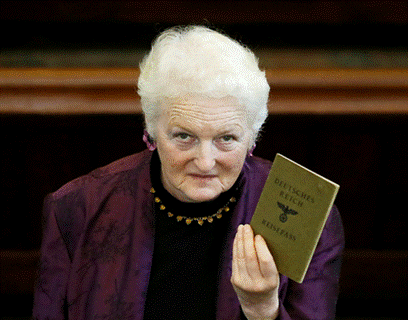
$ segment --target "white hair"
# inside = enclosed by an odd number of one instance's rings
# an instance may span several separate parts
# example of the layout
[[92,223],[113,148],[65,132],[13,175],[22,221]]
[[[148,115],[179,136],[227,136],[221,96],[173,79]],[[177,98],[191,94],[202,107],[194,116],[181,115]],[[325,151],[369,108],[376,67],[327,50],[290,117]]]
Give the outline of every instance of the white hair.
[[138,82],[138,89],[145,118],[146,128],[150,135],[155,139],[155,130],[158,117],[160,113],[160,105],[165,99],[180,98],[187,95],[197,94],[212,98],[234,97],[247,110],[247,119],[255,140],[268,114],[267,104],[269,93],[269,87],[264,72],[259,69],[258,60],[252,51],[227,36],[206,27],[198,26],[189,26],[187,27],[177,27],[166,30],[154,41],[150,52],[140,64],[140,74]]

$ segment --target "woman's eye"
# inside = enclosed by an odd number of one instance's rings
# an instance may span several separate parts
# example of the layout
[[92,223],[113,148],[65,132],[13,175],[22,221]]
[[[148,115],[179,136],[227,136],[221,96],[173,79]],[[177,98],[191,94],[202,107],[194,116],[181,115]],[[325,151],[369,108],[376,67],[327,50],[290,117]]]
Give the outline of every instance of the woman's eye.
[[176,134],[176,137],[182,140],[187,140],[190,136],[189,134],[185,133],[180,133]]
[[234,137],[231,135],[224,135],[226,136],[222,136],[221,139],[222,142],[230,142],[234,140]]
[[188,143],[192,143],[195,140],[193,136],[187,133],[183,132],[178,132],[180,133],[176,133],[172,136],[180,143],[184,143],[184,144]]

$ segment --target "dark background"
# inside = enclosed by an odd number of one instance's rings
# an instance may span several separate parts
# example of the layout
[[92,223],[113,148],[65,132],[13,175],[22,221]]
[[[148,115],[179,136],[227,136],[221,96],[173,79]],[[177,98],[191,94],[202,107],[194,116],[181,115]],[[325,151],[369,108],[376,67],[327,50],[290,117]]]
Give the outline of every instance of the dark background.
[[[332,57],[325,67],[330,68],[401,68],[407,68],[408,3],[404,1],[186,1],[161,2],[140,1],[0,1],[0,27],[1,33],[0,68],[67,67],[85,66],[100,67],[137,67],[138,57],[149,48],[152,39],[167,27],[179,24],[199,23],[218,28],[255,50],[282,50],[286,52],[305,50],[320,52]],[[365,318],[402,319],[406,314],[408,284],[399,282],[402,277],[395,270],[407,271],[407,243],[408,159],[408,114],[345,114],[273,114],[269,118],[254,154],[270,159],[279,152],[341,185],[336,203],[342,215],[345,227],[347,256],[338,306],[339,319],[360,319]],[[141,114],[59,115],[7,114],[0,110],[0,204],[0,251],[21,253],[38,251],[41,241],[41,209],[44,196],[74,178],[119,158],[143,150],[143,120]],[[0,288],[0,317],[29,317],[32,303],[32,292],[10,291]],[[341,49],[361,58],[351,66],[335,56]],[[5,278],[14,265],[2,258],[1,273]],[[109,60],[111,50],[129,53],[124,59]],[[368,59],[378,53],[392,55],[395,60]],[[80,59],[70,59],[69,52],[83,52]],[[49,57],[66,57],[56,62]],[[361,283],[357,288],[348,283]],[[290,67],[297,68],[295,60]]]

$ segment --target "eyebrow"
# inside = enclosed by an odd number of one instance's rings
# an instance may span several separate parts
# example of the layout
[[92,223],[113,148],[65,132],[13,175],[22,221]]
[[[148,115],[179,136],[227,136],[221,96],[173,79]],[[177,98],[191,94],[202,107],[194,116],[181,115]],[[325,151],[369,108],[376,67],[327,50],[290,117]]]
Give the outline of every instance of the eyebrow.
[[[219,136],[231,134],[240,135],[244,134],[245,130],[239,125],[235,124],[231,125],[227,125],[226,127],[221,128],[221,130],[216,130],[219,128],[215,128],[216,136]],[[195,135],[198,135],[197,130],[193,128],[190,128],[187,126],[176,124],[174,124],[172,129],[176,128],[180,130],[182,130]]]

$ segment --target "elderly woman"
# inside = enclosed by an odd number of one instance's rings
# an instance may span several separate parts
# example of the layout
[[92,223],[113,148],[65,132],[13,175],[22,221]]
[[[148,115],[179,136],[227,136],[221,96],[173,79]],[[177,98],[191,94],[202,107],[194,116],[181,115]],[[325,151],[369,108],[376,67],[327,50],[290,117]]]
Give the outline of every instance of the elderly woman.
[[158,37],[142,64],[138,86],[146,123],[145,139],[149,149],[122,159],[70,182],[46,198],[44,207],[45,225],[39,278],[36,289],[33,315],[35,319],[328,319],[334,318],[343,239],[342,226],[337,209],[332,209],[304,282],[298,284],[279,274],[265,241],[260,235],[254,235],[249,224],[271,165],[269,161],[251,156],[260,129],[267,116],[268,86],[264,73],[259,70],[257,60],[252,52],[228,37],[204,27],[186,27],[167,30]]

